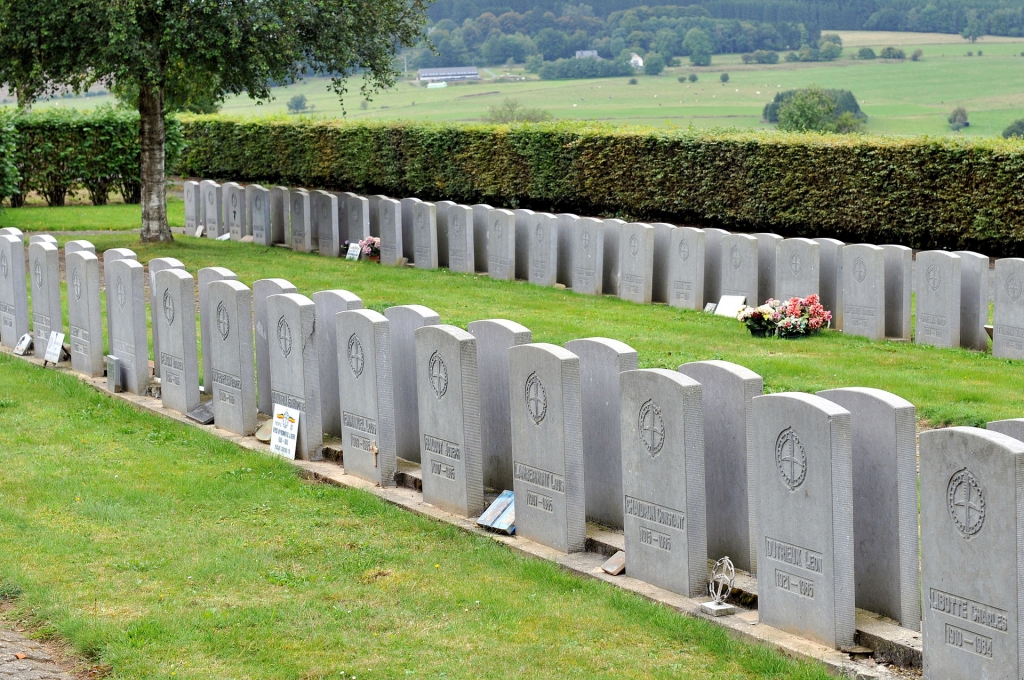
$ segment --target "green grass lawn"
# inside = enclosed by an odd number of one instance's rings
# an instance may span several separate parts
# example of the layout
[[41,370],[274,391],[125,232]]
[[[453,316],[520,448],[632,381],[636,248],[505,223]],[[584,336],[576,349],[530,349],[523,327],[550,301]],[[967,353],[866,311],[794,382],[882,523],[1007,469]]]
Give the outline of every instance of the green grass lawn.
[[[105,206],[79,205],[71,205],[55,208],[50,208],[38,202],[33,202],[23,208],[0,208],[0,227],[16,227],[24,232],[77,231],[138,231],[141,227],[141,206],[112,203]],[[167,202],[168,221],[171,227],[184,227],[184,201],[168,195]]]

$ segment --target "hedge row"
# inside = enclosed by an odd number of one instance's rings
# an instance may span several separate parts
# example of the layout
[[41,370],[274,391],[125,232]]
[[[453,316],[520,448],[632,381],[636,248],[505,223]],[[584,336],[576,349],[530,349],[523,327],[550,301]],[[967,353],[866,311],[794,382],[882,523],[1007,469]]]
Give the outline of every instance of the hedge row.
[[508,126],[402,123],[357,124],[337,121],[233,120],[220,117],[194,117],[182,123],[186,146],[177,170],[185,175],[386,194],[595,215],[615,215],[627,219],[697,224],[741,231],[771,231],[790,236],[834,236],[849,242],[898,243],[920,248],[971,248],[994,255],[1024,255],[1024,143],[1004,140],[970,141],[955,139],[803,135],[757,132],[674,130],[670,131],[561,123]]

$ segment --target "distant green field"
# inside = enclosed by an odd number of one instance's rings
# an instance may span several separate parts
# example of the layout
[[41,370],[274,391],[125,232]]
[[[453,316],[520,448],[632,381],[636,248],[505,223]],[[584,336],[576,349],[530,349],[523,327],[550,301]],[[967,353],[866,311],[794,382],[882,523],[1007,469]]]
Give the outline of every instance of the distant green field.
[[[275,88],[275,101],[259,106],[246,97],[229,98],[221,112],[231,115],[285,114],[288,98],[305,93],[316,117],[347,117],[353,120],[411,119],[441,121],[477,121],[506,97],[514,97],[527,106],[544,108],[560,119],[587,119],[665,127],[771,127],[761,121],[761,110],[777,91],[814,85],[852,90],[869,118],[868,133],[952,135],[946,120],[954,106],[965,106],[972,125],[962,133],[971,136],[995,136],[1024,113],[1024,38],[985,38],[972,45],[958,36],[940,34],[840,32],[846,45],[842,59],[828,63],[744,65],[738,55],[717,55],[709,68],[672,67],[659,77],[637,76],[638,85],[629,85],[626,78],[565,81],[538,81],[534,75],[521,82],[491,80],[504,75],[523,76],[522,68],[482,67],[483,82],[427,90],[414,81],[403,81],[387,92],[379,93],[363,110],[357,82],[352,82],[344,110],[323,79],[313,79],[288,88]],[[857,61],[851,58],[861,46],[879,47],[899,46],[909,55],[918,47],[925,55],[920,62]],[[109,101],[108,97],[57,100],[64,105],[93,106]],[[697,72],[698,83],[679,83],[677,78]],[[730,74],[727,85],[718,81],[722,71]]]

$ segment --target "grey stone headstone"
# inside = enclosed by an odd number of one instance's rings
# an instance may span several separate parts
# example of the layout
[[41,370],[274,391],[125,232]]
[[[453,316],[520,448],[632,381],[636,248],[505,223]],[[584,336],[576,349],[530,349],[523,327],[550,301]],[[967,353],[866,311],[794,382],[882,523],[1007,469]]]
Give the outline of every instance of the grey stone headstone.
[[0,228],[0,236],[5,235],[9,235],[16,236],[20,239],[23,239],[23,233],[20,229],[13,227],[7,227],[5,228]]
[[400,199],[401,215],[403,252],[402,253],[409,263],[415,264],[415,242],[413,206],[423,201],[414,197]]
[[436,206],[432,203],[418,201],[411,206],[412,218],[412,233],[414,249],[414,262],[416,267],[420,269],[438,269],[439,263],[436,212]]
[[655,230],[651,225],[639,223],[630,223],[622,226],[620,231],[619,274],[619,298],[647,305],[653,301]]
[[579,359],[567,349],[544,343],[533,343],[509,349],[510,369],[510,394],[516,534],[563,552],[572,553],[584,550],[586,537],[584,473],[579,365]]
[[245,187],[246,219],[246,227],[247,235],[253,236],[253,244],[267,246],[272,245],[271,234],[271,214],[270,191],[258,184],[250,184]]
[[588,338],[568,341],[564,347],[578,357],[579,375],[582,399],[583,449],[583,461],[586,492],[586,518],[614,528],[623,528],[622,483],[623,464],[622,455],[622,434],[619,428],[621,405],[620,372],[638,369],[638,354],[633,348],[619,341],[606,338]]
[[986,429],[1003,434],[1018,440],[1024,442],[1024,418],[1019,418],[1015,419],[1010,419],[995,421],[987,422]]
[[624,510],[624,533],[627,573],[634,578],[688,597],[699,597],[707,592],[708,562],[704,477],[705,471],[701,385],[691,378],[665,368],[625,371],[621,376],[621,405],[622,495]]
[[438,267],[449,268],[449,210],[457,204],[449,200],[435,202],[435,208],[437,232]]
[[338,197],[330,192],[315,189],[310,195],[310,205],[312,230],[316,237],[316,245],[314,249],[321,255],[329,257],[338,257],[341,243],[340,228],[338,217]]
[[266,299],[267,315],[270,322],[270,339],[269,346],[272,393],[271,402],[301,411],[295,458],[307,460],[322,460],[323,436],[320,407],[319,355],[315,329],[315,305],[311,299],[296,293],[270,295]]
[[371,236],[377,237],[381,237],[380,228],[380,210],[379,208],[381,199],[386,199],[389,197],[382,195],[372,195],[368,197],[370,229]]
[[386,266],[400,266],[404,256],[402,215],[400,201],[388,198],[381,198],[378,203],[379,217],[378,221],[380,232],[380,264]]
[[58,243],[56,238],[49,234],[34,234],[29,237],[29,245],[36,243],[48,243],[57,247]]
[[727,259],[727,254],[723,249],[722,239],[730,233],[728,231],[716,228],[707,228],[703,230],[705,235],[704,252],[705,257],[704,270],[704,301],[717,303],[723,294],[721,291],[722,275],[724,264]]
[[845,245],[842,241],[831,238],[814,238],[819,245],[819,294],[821,302],[825,309],[832,312],[831,328],[842,331],[844,326],[843,301],[843,249]]
[[[759,299],[759,290],[758,286],[759,276],[759,247],[758,240],[752,236],[744,234],[728,234],[721,238],[721,279],[719,285],[719,297],[727,295],[740,295],[746,297],[746,304],[755,307],[766,301]],[[707,298],[709,302],[718,302],[718,299],[714,300]]]
[[574,288],[573,277],[574,260],[573,255],[573,247],[576,242],[578,216],[570,213],[556,214],[558,229],[558,263],[557,282],[567,287]]
[[919,344],[926,344],[949,348],[960,346],[961,261],[958,255],[942,251],[923,251],[918,253],[916,267],[916,324],[914,341]]
[[32,323],[35,351],[38,356],[42,355],[47,345],[51,331],[63,334],[63,325],[60,280],[59,250],[54,244],[37,242],[29,244],[29,271],[32,308]]
[[0,235],[0,342],[7,347],[14,348],[22,336],[29,332],[28,296],[25,282],[26,278],[25,265],[25,245],[19,236],[8,234]]
[[496,209],[491,209],[487,217],[488,222],[487,231],[488,257],[487,271],[490,278],[501,280],[515,280],[516,260],[516,231],[515,216],[510,210]]
[[214,311],[210,306],[208,290],[208,285],[214,281],[221,280],[237,280],[237,275],[226,268],[220,267],[208,267],[199,270],[197,278],[201,344],[202,350],[202,378],[205,394],[211,394],[213,386],[210,365],[210,355],[208,348],[212,340]]
[[[527,271],[525,278],[531,283],[542,286],[551,287],[556,284],[559,264],[559,233],[557,217],[549,213],[535,213],[529,216],[524,235],[527,261],[525,264]],[[517,248],[519,235],[517,231]],[[517,264],[519,256],[517,252]]]
[[793,297],[805,298],[813,294],[820,294],[820,245],[814,240],[802,238],[789,238],[779,242],[775,272],[775,293],[780,300],[786,301]]
[[516,264],[515,273],[515,278],[519,280],[529,280],[531,239],[531,229],[535,224],[535,212],[527,209],[517,209],[512,211],[515,217],[515,260]]
[[155,377],[161,377],[161,355],[159,334],[155,331],[156,318],[154,314],[160,303],[153,304],[160,299],[155,292],[157,289],[156,276],[158,272],[167,269],[185,269],[185,265],[175,258],[152,258],[147,265],[149,280],[149,303],[153,327],[152,340],[154,363],[153,373]]
[[992,352],[995,357],[1014,359],[1024,359],[1024,282],[1024,258],[1003,258],[996,261],[995,265],[993,333],[993,341]]
[[154,351],[154,366],[161,366],[161,399],[164,407],[186,414],[200,406],[198,349],[196,339],[196,298],[194,278],[182,268],[165,268],[156,272],[153,281],[151,311]]
[[754,437],[753,442],[757,484],[758,604],[760,622],[834,648],[853,645],[855,632],[853,503],[852,498],[852,462],[849,411],[820,397],[801,393],[777,393],[753,398]]
[[707,512],[707,557],[716,560],[728,555],[736,567],[756,575],[758,566],[756,532],[756,495],[758,486],[754,453],[750,443],[755,434],[752,407],[753,398],[763,394],[762,377],[742,366],[726,361],[711,360],[682,364],[677,371],[701,383],[703,398],[703,414],[705,489]]
[[670,240],[667,250],[668,260],[664,274],[666,290],[666,300],[670,306],[695,310],[704,309],[705,289],[705,276],[706,256],[705,252],[706,236],[704,231],[690,227],[678,227],[669,232]]
[[275,186],[270,188],[270,239],[272,244],[282,243],[291,245],[290,226],[290,211],[289,188],[281,186]]
[[1020,586],[1024,528],[1021,499],[1024,495],[1024,443],[1001,434],[967,426],[925,431],[920,436],[920,485],[923,622],[923,671],[926,678],[985,678],[1016,679],[1024,676],[1024,636],[1020,633],[1024,602]]
[[984,351],[988,348],[988,338],[985,326],[988,320],[990,285],[990,262],[987,256],[972,251],[955,251],[961,259],[961,298],[960,321],[960,346],[965,348]]
[[476,204],[471,206],[473,219],[475,271],[479,273],[488,273],[488,233],[490,226],[490,212],[494,209],[488,204]]
[[253,285],[253,297],[258,399],[258,411],[267,415],[273,415],[270,360],[270,342],[272,331],[269,320],[266,301],[269,296],[297,292],[296,287],[286,280],[278,278],[256,280]]
[[485,486],[499,490],[507,490],[512,488],[512,453],[509,393],[509,364],[508,351],[512,347],[532,342],[532,332],[518,323],[502,319],[471,321],[467,327],[468,332],[476,338],[478,379],[479,384],[483,481]]
[[420,442],[417,382],[419,373],[416,363],[415,331],[420,327],[441,324],[439,315],[425,306],[417,305],[406,305],[387,308],[384,313],[390,325],[391,351],[396,437],[396,453],[399,458],[414,462],[420,462]]
[[461,516],[478,516],[484,509],[476,339],[471,334],[453,325],[422,326],[415,333],[419,416],[423,496],[424,502]]
[[202,205],[200,193],[200,183],[196,181],[184,181],[183,191],[185,220],[185,226],[186,230],[190,235],[195,233],[196,228],[202,223]]
[[222,186],[210,180],[203,180],[200,184],[200,195],[202,203],[202,223],[204,227],[203,235],[207,238],[214,239],[226,230],[223,223]]
[[245,197],[245,191],[238,183],[228,182],[222,185],[224,218],[231,240],[238,241],[247,234],[247,227]]
[[882,245],[885,255],[885,288],[886,338],[911,340],[912,249],[898,245]]
[[619,296],[620,272],[620,245],[623,229],[626,223],[619,219],[606,219],[602,221],[604,241],[603,264],[603,293],[610,295]]
[[312,295],[316,313],[317,340],[319,344],[321,413],[322,427],[325,433],[338,437],[342,437],[341,404],[339,398],[339,373],[341,368],[338,362],[339,351],[335,320],[337,313],[363,308],[363,301],[356,295],[346,290],[334,290],[318,291]]
[[74,371],[90,377],[101,377],[105,368],[100,288],[99,261],[95,254],[85,251],[79,251],[66,254],[67,287],[69,326],[69,340],[71,348],[71,364]]
[[103,251],[103,266],[104,288],[107,304],[107,334],[108,342],[112,336],[113,316],[110,312],[111,308],[109,302],[113,284],[110,272],[110,266],[115,261],[121,259],[137,260],[137,256],[135,252],[126,248],[114,248]]
[[[355,242],[349,236],[349,215],[348,211],[349,201],[353,202],[353,206],[358,207],[358,195],[351,192],[336,192],[335,195],[337,199],[337,217],[339,228],[339,252],[341,257],[344,257],[346,252],[345,241]],[[360,235],[359,229],[357,224],[353,232],[356,236]],[[355,241],[361,240],[357,237]]]
[[855,600],[858,608],[884,615],[912,630],[920,630],[921,612],[918,572],[919,554],[917,512],[917,464],[915,408],[911,403],[891,393],[871,388],[845,388],[821,391],[816,394],[850,411],[853,467],[853,512],[855,547]]
[[212,400],[216,427],[244,436],[252,435],[257,429],[257,399],[253,345],[253,330],[252,291],[238,280],[220,280],[210,283],[208,291],[210,306],[214,311],[211,349],[211,371],[213,375]]
[[468,206],[454,205],[447,210],[448,238],[449,245],[448,254],[449,267],[452,272],[469,273],[474,273],[474,231],[472,227],[472,210]]
[[[601,221],[593,218],[574,218],[573,223],[574,234],[571,247],[572,261],[571,287],[574,292],[590,295],[602,295],[604,264],[603,263],[604,251],[603,242],[604,226]],[[560,249],[559,260],[561,262],[562,251]]]
[[654,233],[652,302],[668,303],[671,295],[669,277],[671,257],[670,252],[672,237],[675,226],[667,223],[653,223]]
[[864,336],[874,340],[883,340],[886,336],[886,271],[885,252],[883,248],[868,244],[852,244],[844,246],[842,253],[843,262],[842,266],[843,286],[842,301],[844,318],[843,333]]
[[784,239],[779,235],[772,233],[757,233],[752,235],[758,240],[758,288],[757,303],[751,306],[762,304],[768,299],[778,297],[775,289],[776,279],[776,265],[781,244]]
[[385,486],[394,486],[397,461],[389,323],[384,316],[372,310],[360,309],[338,313],[335,320],[336,336],[342,339],[337,345],[336,361],[339,366],[338,382],[341,401],[345,473]]
[[291,247],[298,252],[311,252],[312,240],[312,226],[310,217],[311,209],[311,197],[305,189],[296,189],[289,192],[290,227]]
[[347,225],[346,237],[350,243],[356,243],[370,237],[370,210],[369,201],[364,197],[353,194],[346,196],[345,206]]
[[66,242],[64,247],[65,257],[70,254],[76,252],[83,252],[81,251],[89,252],[95,255],[96,251],[95,246],[90,242],[86,240],[74,240]]
[[146,395],[149,383],[149,359],[145,296],[145,274],[143,264],[131,259],[121,259],[110,262],[108,270],[112,286],[106,292],[108,319],[112,319],[110,339],[110,354],[120,359],[121,377],[120,383],[126,391],[139,395]]

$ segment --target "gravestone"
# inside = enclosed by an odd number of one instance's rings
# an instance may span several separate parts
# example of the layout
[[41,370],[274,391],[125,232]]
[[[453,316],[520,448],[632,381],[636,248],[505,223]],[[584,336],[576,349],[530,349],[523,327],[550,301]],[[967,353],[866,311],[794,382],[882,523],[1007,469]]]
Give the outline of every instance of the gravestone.
[[[185,265],[175,258],[152,258],[147,265],[149,278],[149,304],[151,311],[151,316],[154,320],[153,311],[159,307],[159,303],[153,304],[159,299],[155,293],[157,289],[156,280],[157,273],[165,269],[185,269]],[[152,341],[154,361],[153,373],[155,377],[161,377],[161,356],[159,334],[154,330],[152,334]],[[150,323],[155,323],[155,320]]]
[[23,233],[20,229],[13,227],[7,227],[5,228],[0,228],[0,236],[5,235],[11,235],[16,236],[20,239],[23,239]]
[[244,436],[255,433],[257,426],[257,399],[253,348],[252,301],[252,291],[238,280],[218,280],[209,284],[208,295],[210,306],[214,311],[212,341],[210,348],[213,383],[212,397],[214,420],[217,427]]
[[183,196],[185,207],[185,226],[186,232],[190,235],[194,234],[197,228],[202,222],[202,205],[200,193],[200,183],[196,181],[185,181],[183,187]]
[[758,286],[757,303],[750,306],[757,306],[764,303],[767,299],[776,297],[778,293],[775,289],[776,279],[776,265],[781,244],[784,239],[779,235],[771,233],[757,233],[752,235],[758,240]]
[[339,375],[341,368],[338,362],[339,351],[335,320],[338,313],[363,308],[363,302],[358,296],[346,290],[334,290],[318,291],[311,296],[315,306],[318,349],[320,360],[320,387],[322,428],[325,433],[338,437],[342,437],[341,403],[339,399]]
[[618,256],[619,270],[618,278],[619,282],[618,290],[620,299],[647,304],[652,303],[654,275],[654,250],[655,230],[650,224],[630,223],[622,226],[620,233],[620,251]]
[[319,190],[315,190],[310,193],[310,207],[313,242],[310,249],[318,251],[320,255],[330,257],[338,257],[341,243],[340,230],[338,219],[338,197],[330,192]]
[[688,597],[699,597],[707,592],[708,560],[704,489],[705,469],[701,385],[691,378],[666,369],[646,369],[622,372],[620,421],[622,461],[622,495],[624,510],[624,533],[627,573],[634,578]]
[[123,259],[138,260],[135,252],[126,248],[112,248],[103,251],[103,266],[104,288],[107,305],[107,334],[108,342],[112,336],[113,316],[110,312],[111,308],[109,302],[113,284],[110,272],[110,267],[113,262],[119,259]]
[[[574,236],[571,248],[572,258],[572,291],[589,295],[598,295],[602,293],[604,267],[603,262],[604,253],[603,242],[603,225],[601,221],[593,218],[575,218],[573,222]],[[561,250],[558,257],[560,262],[562,255]]]
[[29,245],[36,243],[48,243],[57,247],[58,243],[56,238],[51,235],[47,234],[34,234],[29,237]]
[[452,201],[439,201],[435,203],[435,210],[437,229],[437,241],[438,263],[439,267],[449,268],[449,210],[457,205]]
[[672,233],[675,229],[674,225],[666,223],[653,223],[654,235],[653,260],[652,302],[668,303],[671,296],[669,278],[669,272],[671,259],[670,252],[672,237]]
[[775,269],[775,294],[782,302],[794,297],[805,298],[813,294],[820,294],[820,245],[811,239],[801,238],[782,239],[779,244]]
[[414,249],[414,262],[416,267],[422,269],[438,269],[438,251],[436,213],[436,208],[434,204],[422,201],[418,201],[411,206],[412,218],[412,233]]
[[638,369],[638,354],[633,348],[619,341],[606,338],[588,338],[568,341],[564,347],[577,357],[582,400],[583,446],[583,462],[586,491],[586,518],[614,528],[623,528],[623,483],[622,434],[619,428],[621,399],[620,372]]
[[399,201],[388,198],[381,198],[378,202],[380,238],[380,264],[387,266],[401,266],[403,259],[403,232],[401,208]]
[[264,246],[269,246],[273,244],[273,230],[272,223],[271,192],[258,184],[251,184],[246,186],[245,191],[247,218],[247,229],[252,236],[254,244]]
[[364,197],[352,194],[346,196],[345,207],[347,218],[347,238],[350,243],[356,243],[370,237],[370,216],[369,201]]
[[291,247],[298,252],[311,252],[312,238],[311,232],[312,228],[310,216],[311,208],[311,197],[305,189],[296,189],[289,192],[290,217],[289,221],[291,229]]
[[995,279],[992,354],[996,357],[1015,359],[1024,358],[1024,294],[1024,258],[1000,258],[995,263]]
[[448,237],[449,247],[448,251],[449,267],[452,272],[473,273],[475,265],[474,229],[472,227],[472,211],[470,207],[461,205],[454,205],[448,208]]
[[510,348],[532,342],[532,334],[530,330],[515,322],[502,319],[471,321],[466,328],[476,339],[478,380],[479,384],[483,485],[498,490],[510,490],[513,484],[512,475],[511,422],[509,396],[509,365],[508,352]]
[[812,239],[819,244],[819,294],[821,302],[825,309],[832,312],[831,328],[842,331],[844,326],[843,301],[843,249],[845,245],[842,241],[831,238],[817,238]]
[[211,394],[213,387],[209,348],[214,330],[213,326],[215,322],[213,318],[215,310],[211,308],[208,287],[211,282],[219,280],[237,280],[237,275],[224,267],[208,267],[199,270],[197,279],[202,355],[202,380],[206,394]]
[[[539,286],[553,287],[557,282],[557,276],[559,264],[559,255],[558,242],[559,234],[557,218],[553,214],[547,213],[535,213],[530,215],[524,235],[527,261],[526,265],[527,273],[526,277],[529,282]],[[519,243],[517,239],[517,248]]]
[[885,289],[886,337],[892,339],[910,340],[911,327],[912,249],[898,245],[882,245],[885,255]]
[[535,212],[527,209],[517,209],[512,211],[515,217],[515,278],[519,280],[529,280],[530,260],[530,248],[533,242],[531,231],[535,224]]
[[961,275],[961,261],[958,255],[942,251],[923,251],[918,253],[916,267],[916,314],[915,343],[944,347],[958,347],[960,343]]
[[42,356],[49,340],[50,332],[64,333],[61,300],[59,250],[53,244],[36,242],[29,245],[29,270],[32,307],[32,324],[35,352],[37,356]]
[[[545,343],[533,343],[509,349],[510,371],[510,400],[512,435],[514,497],[517,535],[567,553],[584,551],[586,538],[584,473],[579,365],[579,359],[566,349]],[[602,243],[595,238],[594,246]]]
[[149,359],[145,301],[145,279],[144,266],[135,260],[122,258],[111,262],[107,271],[113,286],[106,290],[108,320],[112,320],[109,339],[110,353],[120,360],[120,384],[128,392],[139,395],[146,395],[149,383]]
[[25,245],[19,236],[8,234],[0,235],[0,341],[5,346],[14,348],[22,336],[29,332],[28,302],[25,281]]
[[844,319],[843,332],[847,334],[864,336],[874,340],[883,340],[886,336],[886,305],[887,305],[885,252],[883,248],[868,244],[853,244],[844,246],[842,264],[843,288],[842,299]]
[[210,180],[203,180],[200,184],[200,196],[202,203],[202,223],[204,227],[204,236],[210,239],[214,239],[222,233],[224,229],[223,223],[222,186]]
[[484,508],[476,339],[466,331],[450,325],[421,326],[415,333],[416,362],[419,373],[417,383],[422,471],[423,501],[447,511],[462,516],[478,517]]
[[76,372],[91,377],[102,377],[105,369],[100,291],[99,261],[95,254],[82,250],[66,254],[65,262],[68,282],[67,288],[69,327],[72,369]]
[[493,209],[490,205],[484,204],[471,205],[473,221],[474,241],[474,253],[475,271],[479,273],[488,273],[488,261],[489,253],[487,236],[490,226],[490,213]]
[[602,221],[604,242],[603,263],[603,280],[602,287],[605,294],[618,296],[620,280],[620,245],[623,229],[626,223],[619,219],[606,219]]
[[231,240],[238,241],[247,234],[247,227],[245,197],[245,190],[238,184],[234,182],[227,182],[222,187],[222,191],[224,203],[224,217],[227,228],[231,236]]
[[272,244],[282,243],[291,245],[292,241],[290,234],[290,210],[289,191],[287,187],[275,186],[270,189],[270,238]]
[[[151,311],[155,366],[161,366],[161,400],[164,407],[186,414],[200,406],[198,349],[196,339],[196,305],[195,279],[183,268],[164,268],[157,271],[152,277]],[[204,354],[208,352],[208,346],[204,346]]]
[[850,412],[818,396],[800,393],[777,393],[753,398],[755,480],[756,484],[758,605],[760,622],[834,648],[853,645],[855,632],[853,507]]
[[[744,234],[727,234],[721,238],[721,279],[719,285],[720,296],[732,295],[745,296],[747,305],[755,307],[766,301],[758,299],[759,263],[759,247],[758,240],[752,236]],[[708,298],[709,302],[719,302]]]
[[729,555],[735,566],[756,576],[758,566],[756,532],[756,499],[757,487],[755,454],[749,443],[755,435],[752,408],[753,398],[763,394],[763,380],[759,375],[742,366],[727,361],[709,360],[680,365],[677,371],[699,382],[702,388],[705,485],[707,528],[707,557],[716,560]]
[[670,306],[695,310],[703,310],[705,297],[706,233],[702,230],[690,227],[679,227],[671,230],[668,251],[668,261],[664,276],[667,293],[667,301]]
[[1015,419],[1010,419],[987,422],[986,429],[1000,433],[1011,437],[1020,441],[1024,441],[1024,418],[1019,418]]
[[321,426],[319,360],[315,329],[315,305],[311,299],[296,293],[270,295],[266,299],[267,317],[270,321],[270,337],[269,347],[272,394],[271,402],[300,411],[296,451],[296,458],[306,460],[322,460],[323,431]]
[[96,253],[95,246],[90,242],[86,240],[74,240],[66,242],[64,247],[65,257],[70,254],[76,252],[89,252],[95,255]]
[[487,271],[490,278],[501,280],[515,280],[516,233],[515,216],[510,210],[491,209],[487,215],[488,225],[487,234],[488,254]]
[[440,324],[440,317],[436,312],[420,305],[391,306],[384,313],[390,325],[393,386],[396,436],[396,456],[412,462],[420,462],[420,442],[417,383],[419,372],[416,363],[415,331],[420,327]]
[[557,282],[570,288],[574,288],[573,279],[573,270],[574,266],[573,249],[577,235],[577,223],[580,219],[577,215],[566,213],[556,215],[558,230],[558,263]]
[[380,201],[389,197],[382,195],[372,195],[368,197],[370,221],[370,230],[371,236],[379,238],[381,236],[380,231]]
[[1022,547],[1020,538],[1024,533],[1021,499],[1024,495],[1024,443],[996,432],[967,427],[955,427],[924,432],[920,436],[921,573],[923,597],[923,671],[926,678],[985,678],[1016,679],[1024,676],[1024,638],[1021,634],[1021,619],[1024,612],[1021,584]]
[[254,319],[257,377],[258,411],[267,415],[273,415],[270,360],[270,339],[271,331],[266,302],[268,296],[298,292],[296,287],[286,280],[278,278],[256,280],[252,286],[253,294]]
[[410,264],[415,264],[415,243],[413,207],[417,204],[422,202],[419,198],[412,197],[400,199],[403,249],[402,254]]
[[955,251],[961,259],[961,279],[960,338],[960,346],[965,348],[984,351],[988,348],[988,337],[985,327],[988,320],[990,284],[990,264],[987,256],[972,251]]
[[853,467],[853,497],[855,600],[858,608],[884,615],[912,630],[920,630],[921,612],[918,572],[919,556],[917,510],[916,410],[911,403],[891,393],[871,388],[844,388],[820,391],[816,394],[850,411]]
[[388,487],[394,486],[397,467],[390,336],[389,323],[383,315],[371,310],[359,309],[339,313],[335,318],[336,336],[342,339],[337,348],[336,361],[340,367],[338,381],[341,400],[345,473]]

